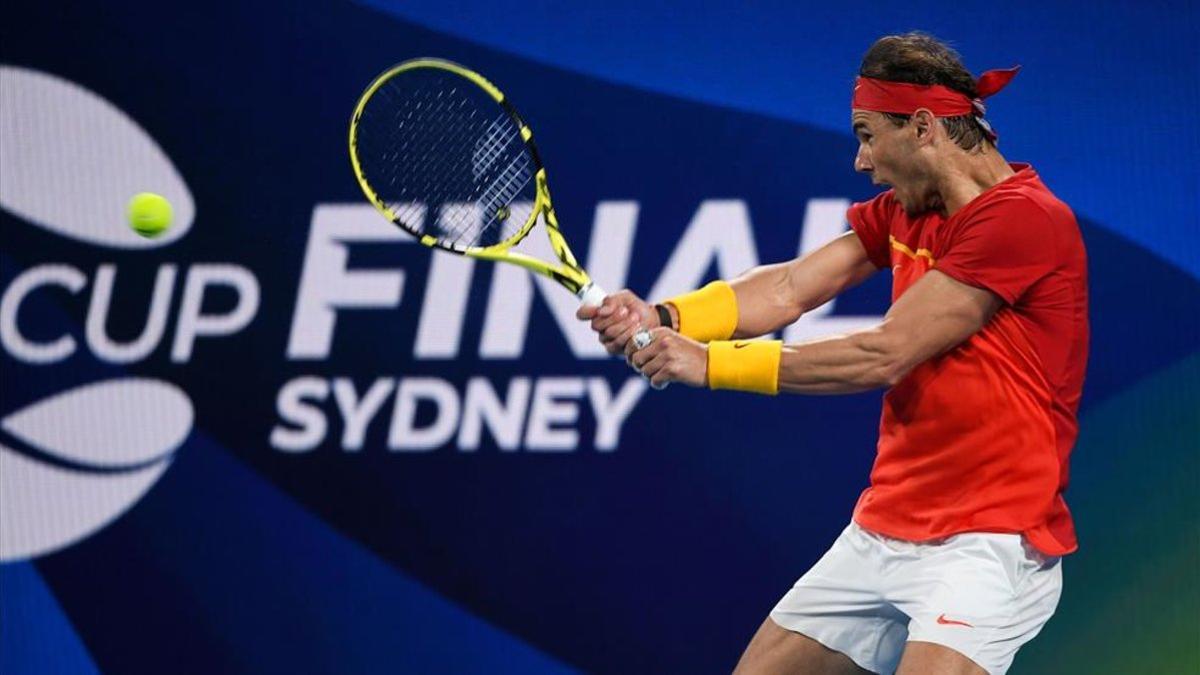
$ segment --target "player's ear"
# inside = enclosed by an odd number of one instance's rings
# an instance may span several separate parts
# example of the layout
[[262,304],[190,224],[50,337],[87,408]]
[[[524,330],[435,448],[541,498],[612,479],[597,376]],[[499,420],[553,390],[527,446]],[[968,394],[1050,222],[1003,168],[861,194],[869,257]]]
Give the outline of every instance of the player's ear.
[[910,123],[913,128],[917,142],[921,144],[932,142],[937,122],[937,119],[932,112],[924,108],[919,108],[910,116]]

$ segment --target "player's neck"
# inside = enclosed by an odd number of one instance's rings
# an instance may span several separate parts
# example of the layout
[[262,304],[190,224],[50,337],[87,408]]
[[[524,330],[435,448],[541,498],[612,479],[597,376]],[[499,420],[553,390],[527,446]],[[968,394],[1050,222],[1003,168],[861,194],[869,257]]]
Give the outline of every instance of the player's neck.
[[949,217],[988,189],[1006,179],[1015,173],[1001,154],[992,147],[976,154],[959,151],[950,152],[942,161],[936,187],[942,206],[941,210],[944,216]]

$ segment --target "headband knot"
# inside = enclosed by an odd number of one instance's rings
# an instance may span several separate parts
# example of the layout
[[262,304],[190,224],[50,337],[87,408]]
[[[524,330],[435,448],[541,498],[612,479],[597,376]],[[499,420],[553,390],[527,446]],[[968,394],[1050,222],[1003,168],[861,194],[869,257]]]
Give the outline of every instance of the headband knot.
[[1010,83],[1021,67],[1016,66],[1012,68],[991,70],[983,73],[976,82],[978,98],[972,99],[961,93],[943,85],[920,85],[863,77],[856,78],[852,108],[893,114],[910,115],[920,108],[929,109],[935,116],[946,117],[973,115],[994,143],[999,137],[984,118],[986,110],[983,100],[997,93]]

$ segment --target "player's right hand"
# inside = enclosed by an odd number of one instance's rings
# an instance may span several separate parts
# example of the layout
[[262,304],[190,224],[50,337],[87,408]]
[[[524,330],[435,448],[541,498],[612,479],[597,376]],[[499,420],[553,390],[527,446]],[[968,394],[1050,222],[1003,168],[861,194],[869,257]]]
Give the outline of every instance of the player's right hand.
[[610,354],[624,354],[626,345],[640,328],[653,328],[659,326],[657,314],[653,307],[629,290],[625,289],[607,296],[599,307],[581,307],[577,313],[577,319],[590,321],[590,327],[597,332],[601,343]]

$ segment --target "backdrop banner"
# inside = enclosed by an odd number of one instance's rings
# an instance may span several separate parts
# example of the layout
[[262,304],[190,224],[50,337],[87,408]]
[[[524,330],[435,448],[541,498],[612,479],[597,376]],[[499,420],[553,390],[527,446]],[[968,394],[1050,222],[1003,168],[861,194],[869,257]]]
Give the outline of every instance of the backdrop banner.
[[[443,31],[380,5],[267,1],[250,3],[9,3],[0,12],[0,574],[0,670],[7,672],[728,672],[775,601],[833,543],[867,481],[878,431],[880,392],[834,397],[763,396],[672,387],[659,392],[600,347],[561,287],[523,271],[430,251],[382,219],[361,196],[346,153],[349,115],[362,89],[388,65],[421,55],[448,58],[477,69],[505,91],[535,132],[565,235],[598,284],[661,299],[764,263],[791,259],[846,231],[845,208],[876,193],[851,167],[856,142],[847,128],[830,128],[579,72]],[[1068,499],[1080,529],[1081,551],[1065,560],[1065,592],[1058,615],[1017,659],[1014,672],[1142,672],[1136,655],[1154,652],[1164,673],[1196,663],[1198,423],[1199,275],[1139,242],[1138,221],[1105,221],[1076,208],[1090,257],[1092,349]],[[872,327],[887,310],[891,278],[885,271],[775,336],[790,341]],[[1071,115],[1103,116],[1104,110],[1020,110],[1006,99],[992,113],[1010,160],[1039,164],[1041,149],[1020,144],[1026,130],[1051,125],[1072,135]],[[142,239],[124,224],[126,201],[143,190],[169,197],[175,224],[162,238]],[[1104,197],[1133,205],[1155,199],[1094,176],[1058,194],[1071,205]],[[796,64],[846,36],[844,30],[802,37]],[[1168,147],[1146,147],[1145,166],[1184,171]],[[820,94],[846,104],[858,62],[841,63],[842,86]],[[1032,24],[1011,52],[1053,41],[1053,30]],[[548,256],[546,238],[536,230],[522,247]],[[964,35],[984,38],[976,18],[961,17]],[[861,52],[879,34],[857,32]],[[1195,118],[1176,122],[1194,136]]]

